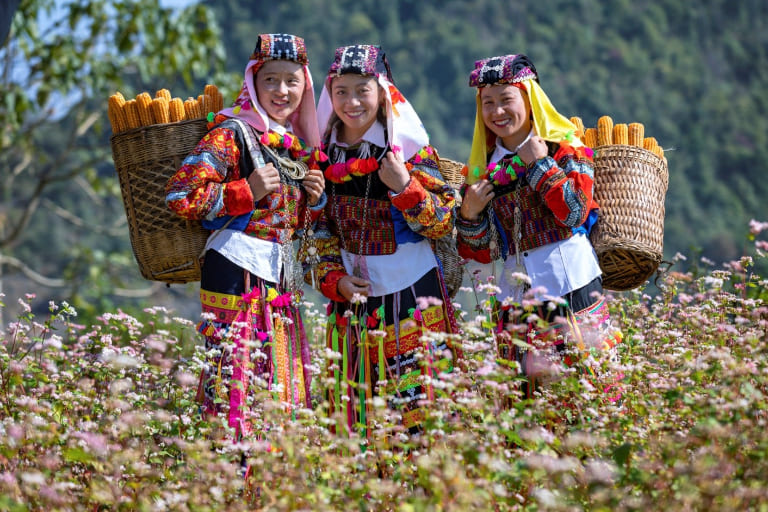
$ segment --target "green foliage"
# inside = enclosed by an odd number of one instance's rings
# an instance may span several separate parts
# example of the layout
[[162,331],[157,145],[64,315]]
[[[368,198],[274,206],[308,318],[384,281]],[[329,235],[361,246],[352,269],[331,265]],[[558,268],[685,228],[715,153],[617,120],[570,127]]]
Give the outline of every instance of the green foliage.
[[3,71],[0,82],[3,94],[0,106],[0,168],[9,170],[0,180],[0,253],[9,254],[43,275],[57,276],[58,296],[84,307],[109,308],[115,288],[140,283],[134,261],[127,260],[128,237],[110,154],[106,110],[107,96],[119,90],[129,97],[141,91],[173,86],[177,96],[198,88],[195,79],[202,82],[227,75],[221,74],[224,52],[217,26],[208,22],[212,14],[203,6],[193,6],[177,11],[161,7],[157,0],[140,0],[113,2],[90,0],[59,2],[47,0],[22,1],[13,19],[11,33],[0,52]]

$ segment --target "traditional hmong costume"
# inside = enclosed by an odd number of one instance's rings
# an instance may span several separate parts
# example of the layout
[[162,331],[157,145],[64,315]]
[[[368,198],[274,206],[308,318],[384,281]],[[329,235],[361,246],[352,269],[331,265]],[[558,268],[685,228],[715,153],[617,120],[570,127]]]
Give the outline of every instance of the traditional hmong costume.
[[[549,332],[538,332],[532,327],[528,333],[528,341],[541,337],[554,344],[559,352],[565,352],[564,340],[573,340],[571,350],[595,348],[610,349],[621,339],[620,333],[611,327],[602,291],[601,271],[588,234],[597,217],[598,206],[593,197],[594,172],[591,149],[582,144],[572,123],[557,112],[540,86],[534,65],[523,55],[506,55],[477,61],[469,79],[469,85],[478,88],[476,121],[471,153],[468,163],[467,185],[484,178],[492,181],[495,195],[485,212],[474,222],[456,215],[459,254],[485,264],[502,257],[504,270],[499,281],[502,314],[498,318],[499,348],[501,357],[514,358],[521,364],[522,372],[528,376],[528,351],[505,341],[504,328],[510,308],[520,304],[527,274],[530,287],[539,291],[538,298],[555,297],[565,299],[553,310],[538,313],[552,323]],[[530,103],[533,129],[522,144],[510,152],[483,123],[479,88],[496,84],[509,84],[524,90]],[[549,155],[525,166],[516,151],[534,134],[547,141]],[[558,317],[568,319],[569,327],[554,322]],[[529,379],[528,392],[533,392],[534,379]],[[572,362],[572,355],[567,355],[566,362]]]
[[[433,397],[433,388],[423,377],[437,375],[437,366],[446,371],[452,367],[450,345],[445,339],[426,341],[422,336],[425,332],[457,333],[454,314],[445,286],[440,261],[436,258],[431,241],[452,232],[455,195],[440,173],[438,153],[428,144],[428,137],[415,111],[394,85],[384,53],[376,46],[361,45],[338,48],[319,101],[318,116],[321,129],[326,135],[328,162],[325,170],[328,204],[318,224],[317,238],[319,262],[315,269],[319,289],[329,300],[328,348],[341,356],[338,367],[330,371],[336,385],[328,392],[332,410],[346,418],[341,427],[350,429],[357,422],[365,425],[371,397],[378,393],[377,382],[386,381],[391,406],[402,412],[404,427],[417,430],[425,414],[420,401]],[[335,127],[330,125],[333,111],[330,95],[332,78],[347,73],[376,77],[386,99],[386,126],[376,121],[359,142],[348,145],[337,140]],[[388,150],[401,153],[412,178],[401,193],[395,194],[378,178],[379,163]],[[364,304],[350,304],[339,293],[337,284],[344,275],[355,275],[371,282],[371,292]]]
[[[296,230],[317,218],[325,204],[325,195],[316,207],[307,208],[307,197],[300,183],[309,165],[314,165],[312,147],[319,148],[319,142],[312,84],[303,39],[288,34],[264,34],[259,37],[258,43],[246,67],[242,89],[232,108],[223,109],[209,124],[209,130],[168,183],[166,202],[171,209],[184,218],[202,220],[204,226],[214,231],[207,241],[202,271],[200,296],[204,319],[198,326],[205,338],[206,364],[202,373],[198,395],[207,414],[226,413],[237,438],[252,431],[246,401],[256,378],[290,409],[310,406],[309,347],[294,296],[298,290],[292,280],[297,267],[292,244]],[[271,120],[259,102],[254,83],[255,75],[266,60],[290,60],[303,65],[306,84],[300,105],[283,127]],[[255,202],[247,178],[254,169],[264,167],[269,161],[280,171],[280,189]]]

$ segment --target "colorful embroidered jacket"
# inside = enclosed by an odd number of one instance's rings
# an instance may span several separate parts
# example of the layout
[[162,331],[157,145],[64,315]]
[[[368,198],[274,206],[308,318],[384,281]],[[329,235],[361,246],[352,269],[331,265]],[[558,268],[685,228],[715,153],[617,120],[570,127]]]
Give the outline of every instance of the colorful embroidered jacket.
[[[329,299],[340,302],[345,300],[338,292],[337,285],[339,280],[347,274],[342,262],[341,247],[351,253],[365,255],[392,255],[399,244],[424,238],[437,239],[450,233],[453,228],[453,211],[455,204],[455,190],[443,180],[439,170],[439,157],[433,147],[426,146],[406,163],[412,177],[405,189],[399,194],[392,193],[379,177],[378,170],[363,176],[352,176],[351,180],[338,184],[326,180],[327,205],[317,224],[316,241],[320,262],[316,269],[321,291]],[[347,152],[347,161],[354,157],[357,146],[352,146]],[[333,164],[333,151],[329,150],[329,165]],[[380,155],[384,150],[376,147],[373,154]]]
[[[268,162],[273,161],[266,152],[260,151],[258,132],[248,125],[247,130],[252,133],[244,134],[234,120],[227,120],[217,126],[212,127],[195,148],[184,160],[180,168],[169,181],[166,188],[166,202],[171,210],[186,219],[201,219],[205,228],[216,229],[223,227],[231,218],[236,217],[227,227],[233,229],[239,229],[255,237],[272,242],[287,243],[292,240],[295,230],[302,226],[305,216],[306,196],[300,182],[280,173],[281,182],[279,190],[268,194],[255,203],[247,178],[254,169],[254,158]],[[256,154],[250,155],[244,136],[250,136]],[[282,156],[290,157],[287,149],[281,148],[276,152]],[[319,216],[321,209],[311,210],[311,220]],[[271,162],[278,168],[277,162]]]
[[[515,227],[514,216],[515,206],[519,204],[521,216],[518,244],[519,250],[524,251],[569,238],[579,231],[589,232],[596,219],[598,206],[593,197],[594,172],[590,149],[585,147],[574,148],[566,142],[559,144],[548,143],[550,155],[534,162],[517,178],[504,186],[494,182],[495,197],[491,202],[496,224],[501,240],[501,257],[516,253],[514,241]],[[468,221],[457,215],[456,220],[458,249],[460,256],[483,263],[491,263],[489,220],[486,211],[476,222]]]

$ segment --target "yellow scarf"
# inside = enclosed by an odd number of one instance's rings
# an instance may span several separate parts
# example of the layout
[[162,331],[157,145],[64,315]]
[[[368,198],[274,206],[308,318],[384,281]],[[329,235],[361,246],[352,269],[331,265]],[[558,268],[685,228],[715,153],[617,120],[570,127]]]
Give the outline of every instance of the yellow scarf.
[[[568,139],[572,146],[577,147],[583,145],[580,139],[574,135],[577,128],[569,119],[557,112],[546,94],[536,80],[530,79],[519,83],[526,89],[530,104],[533,121],[534,132],[545,140],[558,143]],[[468,165],[469,170],[466,181],[470,185],[476,181],[478,173],[474,172],[478,168],[483,175],[487,162],[488,144],[495,144],[496,137],[485,125],[482,118],[482,109],[480,97],[480,89],[478,88],[476,99],[476,115],[472,145]]]

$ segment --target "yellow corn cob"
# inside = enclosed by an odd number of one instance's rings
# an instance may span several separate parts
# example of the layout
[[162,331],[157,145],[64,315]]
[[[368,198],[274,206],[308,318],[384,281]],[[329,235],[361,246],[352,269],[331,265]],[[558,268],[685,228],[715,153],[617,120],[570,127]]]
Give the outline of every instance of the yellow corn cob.
[[149,126],[154,124],[151,108],[152,99],[148,92],[143,92],[136,96],[136,102],[139,118],[142,126]]
[[197,99],[190,97],[184,101],[185,119],[195,119],[199,117],[197,110]]
[[643,124],[639,123],[630,123],[628,126],[628,144],[639,147],[643,147],[644,135],[644,128]]
[[654,148],[658,147],[658,145],[657,140],[653,137],[646,137],[643,141],[643,148],[649,151],[654,151]]
[[119,122],[116,118],[114,110],[109,106],[107,111],[108,117],[111,127],[113,134],[119,133],[123,131],[121,126]]
[[152,113],[155,123],[162,124],[170,123],[170,117],[169,104],[165,97],[157,97],[152,100],[151,107]]
[[108,98],[108,116],[112,125],[112,129],[113,133],[119,133],[128,129],[128,123],[126,115],[124,111],[125,100],[123,96],[119,91]]
[[206,104],[205,95],[201,94],[202,95],[198,95],[196,102],[197,102],[197,109],[198,117],[203,117],[207,116],[208,111],[206,109],[207,105]]
[[212,104],[211,109],[214,113],[220,111],[223,107],[223,96],[215,85],[211,84],[207,84],[204,89],[204,93],[210,96],[212,100]]
[[207,117],[210,112],[215,112],[214,107],[214,101],[213,97],[208,94],[202,94],[202,111],[203,115]]
[[583,122],[581,118],[575,116],[570,118],[570,121],[576,126],[577,132],[577,136],[581,138],[583,142],[584,135],[584,131],[585,131]]
[[661,158],[664,159],[664,152],[660,145],[659,147],[658,145],[653,148],[652,152]]
[[613,143],[613,121],[610,116],[604,115],[598,119],[597,126],[597,138],[598,146],[609,145]]
[[127,100],[124,106],[124,111],[126,115],[127,121],[127,125],[128,129],[132,129],[141,127],[142,123],[139,117],[137,102],[134,98],[129,100]]
[[178,122],[184,120],[185,116],[185,110],[184,103],[181,98],[175,97],[169,103],[169,108],[170,122]]
[[627,124],[623,123],[618,124],[614,125],[613,132],[613,144],[628,145],[628,128]]
[[591,148],[594,148],[598,146],[597,130],[594,128],[587,128],[584,135],[584,141],[585,145]]
[[165,98],[166,102],[170,102],[172,98],[170,91],[164,88],[157,91],[156,90],[155,98]]

